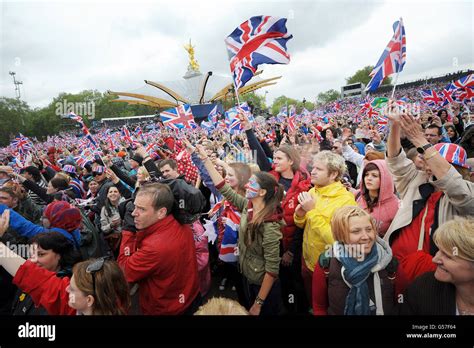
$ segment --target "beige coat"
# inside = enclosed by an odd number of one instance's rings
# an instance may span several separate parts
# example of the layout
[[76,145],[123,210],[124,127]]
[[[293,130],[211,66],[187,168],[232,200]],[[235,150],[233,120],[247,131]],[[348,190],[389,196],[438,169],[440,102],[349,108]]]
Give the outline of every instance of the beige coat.
[[389,170],[392,173],[395,185],[401,199],[400,207],[384,237],[385,241],[389,241],[392,233],[410,224],[413,218],[413,201],[423,199],[419,191],[419,186],[428,182],[432,184],[437,190],[444,192],[439,201],[439,211],[438,220],[440,225],[452,219],[456,216],[474,216],[474,183],[464,180],[452,165],[445,178],[431,182],[425,172],[417,170],[414,163],[406,157],[403,148],[398,156],[391,158],[386,158]]

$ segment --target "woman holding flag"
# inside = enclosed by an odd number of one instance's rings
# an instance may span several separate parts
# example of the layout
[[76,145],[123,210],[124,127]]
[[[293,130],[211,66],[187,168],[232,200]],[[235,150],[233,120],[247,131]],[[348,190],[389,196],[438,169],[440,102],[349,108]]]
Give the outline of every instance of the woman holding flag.
[[281,313],[281,290],[278,278],[280,259],[279,247],[282,236],[280,230],[283,223],[280,203],[283,197],[283,188],[269,173],[259,172],[253,175],[246,186],[246,193],[244,197],[234,192],[217,171],[208,157],[204,148],[198,144],[199,154],[214,184],[224,197],[234,204],[241,213],[238,248],[240,269],[244,277],[244,288],[249,302],[251,306],[249,311],[251,315],[275,315]]

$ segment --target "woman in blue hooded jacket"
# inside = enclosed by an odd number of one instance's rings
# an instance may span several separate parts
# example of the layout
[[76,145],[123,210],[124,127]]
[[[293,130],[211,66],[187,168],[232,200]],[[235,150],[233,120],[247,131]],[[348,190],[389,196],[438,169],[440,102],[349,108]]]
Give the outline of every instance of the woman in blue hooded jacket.
[[37,225],[31,222],[13,210],[9,209],[6,205],[0,204],[0,214],[3,214],[4,211],[8,209],[10,214],[10,221],[9,226],[13,229],[20,235],[28,238],[32,238],[40,233],[57,231],[63,235],[73,244],[76,249],[80,248],[81,237],[79,228],[81,224],[82,218],[79,209],[64,201],[54,201],[45,208],[43,215],[43,226]]

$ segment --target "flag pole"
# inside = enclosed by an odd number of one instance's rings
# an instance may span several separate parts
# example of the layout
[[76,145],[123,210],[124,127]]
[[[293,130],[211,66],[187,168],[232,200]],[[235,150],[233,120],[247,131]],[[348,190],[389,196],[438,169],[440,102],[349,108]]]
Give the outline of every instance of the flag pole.
[[237,87],[235,83],[235,79],[233,78],[232,77],[233,81],[234,89],[238,105],[240,107],[241,104],[240,103],[239,95]]
[[[401,65],[403,58],[402,46],[403,44],[403,29],[404,29],[403,25],[403,21],[401,17],[399,19],[399,26],[400,36],[399,34],[400,40],[400,52],[399,50],[400,58],[400,62],[399,62]],[[396,74],[394,86],[392,92],[391,99],[393,99],[398,80],[399,73],[401,69],[401,67],[399,66],[397,66],[397,72]]]
[[399,73],[400,72],[397,72],[395,77],[395,81],[392,92],[391,97],[392,100],[394,97],[394,95],[397,84]]

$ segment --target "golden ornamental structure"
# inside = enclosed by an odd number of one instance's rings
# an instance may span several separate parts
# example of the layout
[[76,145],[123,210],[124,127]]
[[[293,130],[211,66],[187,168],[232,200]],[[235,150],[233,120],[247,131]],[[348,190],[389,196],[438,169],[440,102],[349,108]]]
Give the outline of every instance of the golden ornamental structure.
[[191,38],[189,41],[189,44],[184,46],[185,50],[188,52],[189,58],[188,72],[190,71],[200,73],[199,70],[199,65],[195,58],[194,54],[195,52],[194,50],[195,46],[192,46],[191,42]]

